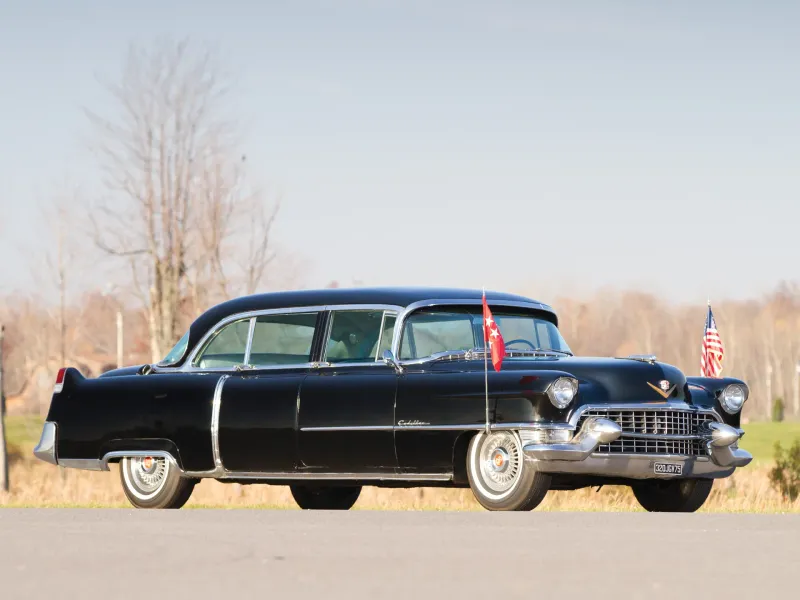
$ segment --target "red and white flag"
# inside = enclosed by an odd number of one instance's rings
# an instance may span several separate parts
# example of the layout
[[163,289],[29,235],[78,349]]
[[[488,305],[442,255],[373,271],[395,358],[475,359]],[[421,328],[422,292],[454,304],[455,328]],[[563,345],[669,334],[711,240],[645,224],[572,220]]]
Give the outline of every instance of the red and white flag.
[[505,345],[504,340],[489,308],[487,302],[484,290],[483,297],[483,322],[484,342],[489,344],[491,349],[491,358],[495,371],[500,371],[505,354]]
[[704,336],[701,353],[701,376],[705,377],[718,378],[721,376],[724,353],[724,349],[709,302]]

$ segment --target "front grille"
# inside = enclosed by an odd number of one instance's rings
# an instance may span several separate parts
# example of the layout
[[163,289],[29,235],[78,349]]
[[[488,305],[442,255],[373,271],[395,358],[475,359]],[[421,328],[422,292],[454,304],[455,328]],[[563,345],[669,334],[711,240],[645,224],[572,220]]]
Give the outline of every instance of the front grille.
[[[684,409],[596,409],[592,408],[583,412],[578,423],[579,430],[588,417],[602,417],[616,422],[622,428],[623,434],[612,443],[599,445],[596,452],[614,454],[666,454],[686,456],[700,456],[708,454],[706,439],[693,439],[692,436],[702,435],[703,424],[716,420],[713,414]],[[678,436],[663,440],[662,436]]]

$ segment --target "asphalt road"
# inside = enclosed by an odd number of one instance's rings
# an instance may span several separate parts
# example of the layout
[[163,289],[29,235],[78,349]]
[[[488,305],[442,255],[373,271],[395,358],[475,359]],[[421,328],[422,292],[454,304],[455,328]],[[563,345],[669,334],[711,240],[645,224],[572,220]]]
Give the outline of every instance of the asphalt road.
[[222,510],[187,510],[177,511],[0,509],[0,598],[92,599],[273,598],[452,598],[505,597],[538,599],[673,598],[796,598],[800,581],[800,515],[670,515],[631,513],[552,513],[338,512]]

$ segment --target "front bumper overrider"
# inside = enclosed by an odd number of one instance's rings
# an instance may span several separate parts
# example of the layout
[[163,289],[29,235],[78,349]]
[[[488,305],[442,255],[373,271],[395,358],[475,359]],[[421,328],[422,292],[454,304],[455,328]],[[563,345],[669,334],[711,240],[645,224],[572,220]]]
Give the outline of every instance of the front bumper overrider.
[[[698,477],[705,478],[719,478],[729,476],[736,468],[745,466],[752,461],[752,454],[737,447],[744,432],[740,429],[718,422],[710,422],[700,435],[708,451],[708,455],[692,456],[661,454],[631,454],[601,453],[597,451],[600,445],[609,444],[625,434],[617,423],[609,419],[598,417],[592,417],[585,420],[579,431],[567,443],[523,443],[523,451],[526,461],[542,472],[586,475],[638,479],[662,479]],[[681,466],[668,472],[656,469],[656,463]]]

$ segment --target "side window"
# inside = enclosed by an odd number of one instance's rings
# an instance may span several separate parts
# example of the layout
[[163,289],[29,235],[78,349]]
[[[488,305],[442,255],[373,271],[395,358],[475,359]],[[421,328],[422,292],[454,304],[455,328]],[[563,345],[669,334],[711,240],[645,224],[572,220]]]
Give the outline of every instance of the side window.
[[[384,347],[391,347],[391,332],[393,331],[395,315],[387,315],[384,319],[384,311],[356,310],[345,310],[332,312],[328,338],[326,346],[325,361],[331,363],[356,362],[375,362],[379,355],[379,350]],[[388,346],[384,338],[388,335]]]
[[397,318],[395,314],[386,314],[384,321],[383,332],[382,330],[380,344],[376,357],[379,361],[385,350],[391,350],[395,323]]
[[249,362],[252,366],[295,365],[309,363],[311,350],[318,313],[295,313],[257,316]]
[[400,355],[401,360],[423,358],[439,352],[451,350],[467,350],[476,346],[475,331],[473,327],[473,317],[468,314],[450,313],[418,313],[412,315],[406,322],[403,334]]
[[208,342],[195,362],[195,366],[203,368],[229,368],[244,363],[245,354],[249,332],[250,319],[244,319],[227,325]]

